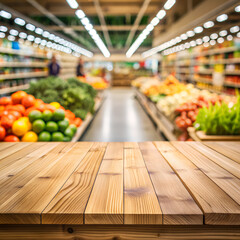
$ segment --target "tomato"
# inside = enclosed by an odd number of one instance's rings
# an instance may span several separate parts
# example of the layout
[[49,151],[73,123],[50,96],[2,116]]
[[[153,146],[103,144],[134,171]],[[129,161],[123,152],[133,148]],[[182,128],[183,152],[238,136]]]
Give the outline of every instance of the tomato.
[[192,126],[192,122],[191,119],[187,118],[185,121],[186,127],[188,127]]
[[53,112],[57,109],[53,106],[49,104],[45,104],[45,110],[49,110]]
[[35,103],[36,100],[34,96],[30,95],[26,95],[28,96],[23,97],[21,102],[23,106],[27,108],[32,107]]
[[186,125],[185,120],[181,119],[183,120],[179,121],[179,123],[178,127],[181,128],[186,128]]
[[78,128],[82,123],[82,120],[79,118],[75,118],[74,123]]
[[11,98],[7,97],[4,97],[0,98],[0,105],[7,105],[12,104],[12,102]]
[[22,99],[22,98],[27,96],[27,93],[23,91],[18,91],[16,92],[11,95],[11,97],[13,104],[20,104]]
[[24,106],[20,104],[16,104],[18,105],[10,105],[6,106],[6,110],[11,111],[16,111],[22,114],[24,114],[25,110]]
[[7,116],[9,113],[9,111],[5,110],[2,112],[1,111],[0,117],[5,116]]
[[5,138],[6,134],[6,131],[4,127],[0,126],[0,141],[1,141]]
[[4,142],[20,142],[19,138],[17,136],[13,135],[10,135],[5,137]]
[[186,111],[185,111],[181,113],[181,117],[184,118],[188,117],[187,116],[187,115]]
[[10,114],[9,113],[6,117],[5,115],[1,117],[1,125],[6,129],[7,129],[11,128],[13,124],[16,119],[16,117],[14,115]]
[[16,119],[20,119],[18,118],[22,117],[21,113],[20,113],[17,111],[10,111],[8,112],[16,117]]
[[191,118],[194,116],[195,116],[195,112],[193,111],[189,111],[187,115],[190,119]]

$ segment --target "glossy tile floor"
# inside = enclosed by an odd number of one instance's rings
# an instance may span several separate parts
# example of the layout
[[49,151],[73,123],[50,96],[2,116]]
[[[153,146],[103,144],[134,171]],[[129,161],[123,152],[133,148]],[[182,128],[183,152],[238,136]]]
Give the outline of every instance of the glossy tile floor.
[[142,108],[138,102],[134,97],[134,91],[130,88],[112,88],[106,92],[106,98],[103,104],[98,112],[95,117],[92,123],[87,130],[81,140],[82,141],[105,141],[103,142],[130,141],[134,142],[145,141],[164,140],[157,132],[152,122]]

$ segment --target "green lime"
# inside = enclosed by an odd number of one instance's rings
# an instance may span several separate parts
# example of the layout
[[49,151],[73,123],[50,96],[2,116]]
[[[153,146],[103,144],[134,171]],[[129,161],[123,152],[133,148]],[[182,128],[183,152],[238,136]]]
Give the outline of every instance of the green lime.
[[51,118],[55,121],[59,121],[64,119],[65,117],[65,111],[62,109],[58,109],[56,110],[55,110],[53,114],[53,118]]
[[45,127],[46,131],[50,132],[54,132],[58,131],[58,126],[56,122],[50,121],[46,123],[46,129]]
[[72,124],[70,124],[69,127],[73,132],[75,134],[77,130],[77,129],[76,125]]
[[28,115],[28,119],[29,117],[30,122],[34,122],[35,120],[43,118],[42,117],[42,113],[38,110],[35,110],[31,111]]
[[43,131],[45,127],[45,122],[43,120],[39,119],[37,120],[35,120],[32,125],[32,128],[34,132],[39,133]]
[[40,133],[38,137],[38,141],[48,142],[51,141],[51,134],[48,132],[44,131]]
[[64,139],[64,135],[60,132],[56,132],[52,133],[52,141],[57,142],[62,142]]
[[71,140],[72,139],[68,136],[64,136],[64,137],[63,141],[66,142],[70,142]]
[[70,126],[64,131],[64,135],[69,137],[72,138],[74,134],[73,130],[70,128]]
[[64,132],[69,125],[69,121],[66,121],[65,119],[58,122],[59,131],[60,130],[62,132]]
[[44,112],[42,114],[42,119],[46,122],[50,121],[52,119],[52,115],[53,115],[51,111],[49,110],[44,110]]

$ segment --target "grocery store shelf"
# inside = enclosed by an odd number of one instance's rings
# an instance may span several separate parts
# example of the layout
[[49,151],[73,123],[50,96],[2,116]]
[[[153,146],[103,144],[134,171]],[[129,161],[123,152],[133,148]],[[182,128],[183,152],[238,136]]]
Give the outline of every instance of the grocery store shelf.
[[21,90],[25,90],[29,88],[29,84],[25,84],[23,85],[12,87],[1,89],[0,90],[0,95],[6,94]]
[[32,72],[20,73],[6,74],[2,74],[0,75],[0,79],[8,80],[9,79],[14,79],[25,78],[40,77],[46,77],[48,73],[44,71],[40,71],[42,72]]
[[[211,80],[207,78],[192,78],[194,79],[190,79],[190,81],[204,83],[213,84],[212,80]],[[240,88],[240,84],[236,83],[226,82],[224,82],[223,86],[230,87]]]
[[12,54],[17,55],[32,57],[39,58],[47,59],[48,58],[45,54],[35,53],[30,52],[22,50],[9,49],[1,47],[0,48],[0,53]]
[[95,115],[100,108],[104,100],[104,93],[102,92],[100,97],[97,97],[95,104],[95,112],[93,116],[91,113],[88,113],[85,119],[81,125],[82,126],[78,127],[77,131],[75,135],[72,139],[71,142],[76,142],[81,138],[88,127],[92,121]]
[[1,64],[0,62],[0,67],[43,67],[41,68],[47,67],[47,63],[43,62],[2,62]]
[[197,70],[196,72],[196,70],[193,72],[200,74],[208,74],[206,75],[211,74],[215,71],[212,69],[207,69],[205,70]]
[[166,138],[170,141],[176,141],[177,139],[176,135],[174,133],[175,127],[172,123],[164,114],[159,111],[154,103],[149,100],[146,96],[141,93],[136,89],[135,88],[136,96],[136,97],[139,102],[144,109],[149,115],[156,125],[158,130],[159,131],[163,133]]
[[229,47],[227,48],[223,48],[210,50],[199,53],[195,53],[191,56],[196,57],[197,57],[209,55],[220,54],[229,52],[233,52],[239,50],[239,48],[235,47]]
[[240,63],[240,58],[233,58],[231,59],[224,59],[212,60],[196,61],[195,60],[194,65],[200,65],[204,64],[207,65],[222,64],[227,64]]

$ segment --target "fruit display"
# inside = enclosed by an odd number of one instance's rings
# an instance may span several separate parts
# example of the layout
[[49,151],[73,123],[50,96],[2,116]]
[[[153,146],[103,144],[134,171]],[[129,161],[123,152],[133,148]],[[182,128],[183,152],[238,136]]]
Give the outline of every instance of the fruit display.
[[225,102],[213,104],[210,103],[209,106],[205,106],[201,109],[200,109],[195,121],[194,125],[197,130],[201,130],[205,132],[207,135],[240,135],[240,95],[238,95],[237,100],[238,101],[234,104],[231,103],[229,104]]
[[97,93],[95,89],[91,85],[82,82],[77,79],[73,78],[65,80],[59,78],[53,77],[47,77],[49,78],[42,79],[35,82],[31,82],[29,88],[27,92],[37,98],[42,99],[46,103],[57,102],[63,107],[71,111],[78,117],[84,120],[88,112],[94,113],[95,98]]
[[59,103],[53,102],[49,104],[45,103],[40,99],[36,99],[34,96],[30,95],[23,91],[19,91],[12,94],[11,97],[4,97],[0,98],[0,141],[11,142],[17,142],[21,141],[26,142],[49,141],[70,141],[76,132],[77,128],[82,124],[82,120],[69,110],[65,110]]

